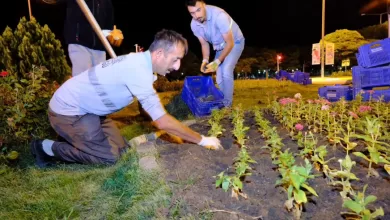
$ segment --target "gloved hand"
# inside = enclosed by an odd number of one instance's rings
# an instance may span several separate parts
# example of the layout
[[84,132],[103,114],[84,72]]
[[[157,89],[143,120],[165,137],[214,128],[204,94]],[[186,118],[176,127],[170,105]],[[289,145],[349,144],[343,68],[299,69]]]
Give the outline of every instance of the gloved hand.
[[205,73],[216,72],[216,71],[218,67],[221,63],[221,61],[219,59],[215,59],[213,62],[209,63],[206,67]]
[[222,149],[222,145],[220,144],[220,140],[218,138],[214,137],[206,137],[202,135],[202,140],[197,144],[204,147],[208,149],[215,150],[217,150]]
[[205,73],[207,63],[208,64],[209,63],[208,60],[204,59],[202,62],[200,70],[202,73]]
[[111,45],[118,47],[120,46],[124,38],[124,37],[121,30],[117,29],[116,30],[116,25],[114,25],[114,29],[109,33],[107,37]]

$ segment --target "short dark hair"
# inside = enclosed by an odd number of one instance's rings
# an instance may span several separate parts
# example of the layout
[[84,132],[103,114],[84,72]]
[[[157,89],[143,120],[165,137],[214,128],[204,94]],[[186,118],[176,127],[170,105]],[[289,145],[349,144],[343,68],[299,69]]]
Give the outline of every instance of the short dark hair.
[[185,5],[186,7],[191,6],[195,6],[197,2],[203,2],[204,4],[204,1],[202,0],[185,0]]
[[149,49],[150,52],[153,52],[160,48],[164,49],[165,52],[170,52],[177,44],[181,44],[184,46],[185,50],[185,54],[187,54],[188,50],[188,44],[186,39],[180,34],[176,32],[177,31],[163,29],[156,34],[154,40],[150,46]]

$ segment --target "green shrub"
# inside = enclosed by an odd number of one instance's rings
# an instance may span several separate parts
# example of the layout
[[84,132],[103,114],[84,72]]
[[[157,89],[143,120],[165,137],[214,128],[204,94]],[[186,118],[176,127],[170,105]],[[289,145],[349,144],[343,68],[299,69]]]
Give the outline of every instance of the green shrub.
[[6,76],[0,78],[0,131],[1,147],[3,152],[6,152],[16,147],[21,147],[26,145],[33,137],[40,138],[48,137],[51,130],[47,115],[48,103],[53,93],[58,86],[56,83],[48,83],[44,75],[47,73],[47,68],[34,66],[33,67],[32,71],[28,73],[26,78],[18,79],[15,75],[9,74]]
[[47,116],[47,112],[49,101],[58,85],[57,82],[62,83],[66,76],[70,75],[70,68],[67,63],[65,57],[64,52],[59,41],[55,37],[47,25],[41,27],[33,17],[29,22],[23,16],[14,32],[8,26],[0,37],[0,112],[1,116],[0,125],[0,158],[12,158],[1,155],[7,155],[14,150],[25,146],[34,138],[46,138],[55,134],[51,128]]
[[334,72],[330,75],[333,77],[341,77],[348,76],[352,76],[352,71],[344,71],[346,72],[342,71],[338,71],[340,72]]
[[63,82],[66,76],[70,75],[71,70],[66,60],[60,41],[56,39],[54,35],[46,24],[42,27],[33,17],[29,22],[23,16],[14,32],[11,28],[7,27],[0,38],[0,70],[3,69],[9,72],[17,74],[19,78],[27,78],[26,74],[28,74],[32,71],[33,65],[38,66],[44,66],[49,69],[47,79],[51,81]]
[[166,105],[165,104],[165,109],[166,109],[168,113],[175,117],[176,119],[181,120],[185,120],[189,118],[189,116],[192,116],[192,112],[182,99],[181,96],[180,92],[179,94],[175,95],[170,102]]
[[159,76],[157,80],[156,80],[154,84],[154,88],[155,88],[157,92],[161,92],[176,91],[181,91],[181,90],[183,87],[183,81],[175,81],[169,82],[167,78],[165,77]]

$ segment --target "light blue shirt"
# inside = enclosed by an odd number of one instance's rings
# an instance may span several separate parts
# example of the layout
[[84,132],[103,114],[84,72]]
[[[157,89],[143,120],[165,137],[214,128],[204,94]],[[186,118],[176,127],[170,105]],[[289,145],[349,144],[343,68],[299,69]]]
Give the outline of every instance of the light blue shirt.
[[159,97],[153,86],[156,77],[153,73],[152,66],[151,55],[149,51],[137,53],[132,53],[108,60],[66,81],[55,93],[49,103],[50,109],[56,113],[62,115],[76,115],[93,114],[103,116],[116,112],[127,106],[133,102],[135,97],[139,100],[145,111],[155,120],[166,114],[166,112],[160,101]]
[[191,24],[191,28],[195,36],[204,38],[207,41],[213,45],[213,49],[218,51],[223,49],[225,45],[225,42],[222,34],[227,33],[231,28],[235,42],[239,42],[244,38],[243,34],[241,30],[237,24],[230,16],[227,12],[220,8],[215,6],[210,5],[206,5],[206,15],[207,17],[205,22],[201,23],[194,19],[192,19]]

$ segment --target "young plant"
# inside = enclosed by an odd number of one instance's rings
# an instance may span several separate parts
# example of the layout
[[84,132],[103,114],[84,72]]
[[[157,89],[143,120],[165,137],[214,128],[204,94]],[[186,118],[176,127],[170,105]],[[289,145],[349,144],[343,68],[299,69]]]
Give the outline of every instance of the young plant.
[[220,121],[224,118],[226,110],[222,109],[223,110],[218,110],[216,109],[212,111],[211,116],[211,117],[208,122],[211,127],[208,133],[209,135],[217,137],[221,135],[225,130],[220,123]]
[[295,159],[292,153],[288,151],[290,150],[288,149],[284,150],[286,151],[280,153],[276,160],[273,160],[273,164],[277,165],[280,172],[281,168],[283,170],[287,170],[291,168],[294,164],[295,163]]
[[369,158],[361,152],[354,152],[353,154],[364,159],[369,162],[369,165],[367,177],[374,176],[379,176],[376,170],[372,169],[372,163],[376,164],[381,163],[390,164],[390,163],[386,158],[385,160],[386,155],[380,152],[389,151],[385,148],[390,146],[389,144],[380,141],[382,135],[381,128],[381,124],[378,118],[374,118],[371,120],[366,116],[364,135],[356,134],[352,136],[365,140],[366,147],[369,153]]
[[233,133],[236,138],[237,142],[240,146],[240,147],[244,146],[246,139],[246,133],[248,129],[249,131],[249,127],[245,126],[244,125],[244,119],[242,118],[236,118],[235,121],[233,132]]
[[240,195],[244,197],[245,198],[247,198],[247,196],[241,192],[242,188],[243,188],[243,184],[239,177],[235,176],[231,176],[227,175],[224,174],[225,171],[224,171],[217,175],[216,185],[214,186],[219,187],[221,187],[226,193],[231,187],[232,191],[232,197],[234,197],[238,199],[238,196],[236,195]]
[[294,211],[294,215],[299,220],[302,212],[303,206],[308,201],[306,192],[303,190],[306,190],[312,194],[318,196],[314,189],[308,185],[307,180],[310,179],[315,178],[315,176],[311,174],[312,166],[310,162],[305,158],[305,167],[301,166],[297,166],[295,165],[288,169],[280,169],[281,174],[283,179],[277,181],[276,185],[280,185],[286,189],[288,194],[288,199],[285,203],[285,207],[286,207],[288,211]]
[[342,146],[346,151],[347,155],[349,155],[349,152],[354,149],[357,145],[357,143],[351,141],[351,138],[353,134],[352,129],[350,125],[353,119],[353,116],[350,116],[347,123],[346,127],[347,131],[342,130],[342,132],[344,136],[343,138],[339,137],[336,138],[337,140]]
[[343,206],[353,212],[349,212],[343,213],[341,214],[355,216],[352,218],[348,218],[351,219],[356,219],[369,220],[374,219],[380,216],[384,216],[384,212],[382,208],[377,209],[373,212],[369,209],[367,207],[369,204],[375,202],[377,198],[376,196],[370,195],[366,197],[365,192],[367,188],[367,183],[364,187],[362,192],[358,192],[358,195],[354,196],[353,200],[348,200],[344,201]]
[[271,152],[271,157],[273,161],[279,154],[280,154],[281,150],[284,145],[282,142],[282,140],[276,131],[276,130],[276,127],[275,127],[269,131],[275,131],[275,132],[270,133],[269,139],[265,141],[267,145],[262,147],[264,149],[269,149]]
[[210,120],[208,121],[211,126],[210,130],[209,130],[208,134],[212,136],[217,137],[221,135],[222,135],[225,130],[220,123],[212,119],[208,119]]
[[[350,156],[346,155],[345,159],[341,159],[339,160],[340,166],[340,170],[330,170],[328,174],[330,175],[328,175],[330,182],[329,184],[333,186],[342,186],[342,189],[340,193],[341,196],[344,201],[348,199],[349,194],[350,195],[354,196],[355,194],[351,185],[350,181],[353,180],[359,180],[356,176],[356,175],[351,172],[352,168],[352,167],[356,165],[356,162],[351,160]],[[340,180],[335,180],[336,178]]]

